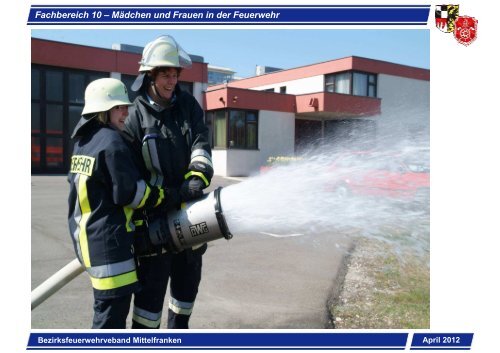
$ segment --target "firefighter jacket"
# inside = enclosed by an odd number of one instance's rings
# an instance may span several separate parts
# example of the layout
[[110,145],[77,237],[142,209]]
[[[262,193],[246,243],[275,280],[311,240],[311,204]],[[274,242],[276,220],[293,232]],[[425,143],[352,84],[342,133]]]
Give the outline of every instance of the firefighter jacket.
[[68,221],[71,238],[78,258],[89,274],[96,298],[106,299],[131,293],[138,289],[138,284],[133,249],[134,224],[131,220],[135,209],[153,208],[159,206],[165,199],[165,191],[157,187],[152,187],[141,178],[139,169],[130,144],[118,131],[93,119],[82,117],[73,134],[75,142],[68,179],[70,185]]
[[204,180],[207,187],[213,174],[204,174],[190,169],[193,161],[200,159],[207,162],[211,168],[211,150],[208,138],[208,130],[203,120],[203,111],[195,98],[190,94],[181,90],[177,84],[170,107],[163,107],[151,101],[144,90],[134,101],[134,105],[129,108],[129,115],[126,121],[125,131],[142,144],[142,154],[147,170],[148,179],[152,185],[160,185],[171,188],[179,188],[185,179],[192,175],[198,175]]

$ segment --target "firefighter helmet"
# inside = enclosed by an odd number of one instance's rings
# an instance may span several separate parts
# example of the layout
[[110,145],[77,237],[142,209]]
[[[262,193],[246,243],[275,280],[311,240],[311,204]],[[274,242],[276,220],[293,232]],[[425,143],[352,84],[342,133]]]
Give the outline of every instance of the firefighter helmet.
[[116,106],[123,105],[132,105],[129,99],[126,87],[121,81],[113,78],[102,78],[91,82],[87,87],[85,91],[85,103],[82,115],[107,111]]
[[132,91],[138,91],[143,85],[147,72],[159,67],[171,67],[183,69],[192,67],[192,62],[190,57],[175,40],[174,38],[168,35],[163,35],[146,45],[143,51],[142,58],[140,62],[139,74],[131,87]]
[[151,70],[156,67],[166,67],[187,68],[191,67],[192,62],[189,56],[175,40],[175,39],[168,35],[163,35],[146,45],[143,51],[142,58],[139,63],[140,65],[139,72],[146,72]]

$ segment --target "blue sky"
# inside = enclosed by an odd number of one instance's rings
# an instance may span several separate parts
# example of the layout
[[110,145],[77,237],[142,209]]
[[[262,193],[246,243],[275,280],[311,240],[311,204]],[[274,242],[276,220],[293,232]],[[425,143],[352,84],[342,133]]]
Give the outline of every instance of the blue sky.
[[46,30],[32,30],[32,37],[106,48],[111,48],[112,43],[118,43],[142,46],[162,34],[171,34],[188,53],[203,56],[205,61],[212,65],[231,68],[236,71],[236,76],[249,77],[254,75],[256,65],[264,65],[287,69],[354,55],[393,62],[406,65],[430,69],[430,34],[428,29],[405,29],[399,30],[387,29],[366,30],[360,29],[351,30],[279,29],[254,29],[246,30],[210,29],[162,30],[140,29],[130,30],[102,29],[68,29]]

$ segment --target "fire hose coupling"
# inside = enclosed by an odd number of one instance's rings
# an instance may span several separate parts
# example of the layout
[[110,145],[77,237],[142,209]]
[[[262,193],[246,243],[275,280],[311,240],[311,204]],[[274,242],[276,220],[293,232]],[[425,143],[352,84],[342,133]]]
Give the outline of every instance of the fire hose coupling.
[[214,190],[215,209],[215,213],[219,227],[221,231],[224,238],[228,240],[232,238],[233,236],[230,232],[225,218],[223,212],[221,203],[220,199],[220,195],[222,188],[223,187],[218,187],[218,188]]

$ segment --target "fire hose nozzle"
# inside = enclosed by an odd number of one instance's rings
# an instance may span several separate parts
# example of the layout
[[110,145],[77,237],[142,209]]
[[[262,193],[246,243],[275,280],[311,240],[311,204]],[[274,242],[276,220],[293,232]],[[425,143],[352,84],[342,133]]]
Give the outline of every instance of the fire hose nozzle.
[[180,210],[173,211],[168,213],[167,218],[171,245],[178,251],[190,248],[194,246],[201,245],[207,242],[222,238],[231,239],[232,235],[228,227],[223,211],[221,199],[222,186],[208,194],[203,198],[186,203]]
[[227,224],[222,205],[221,198],[222,187],[219,187],[209,194],[205,194],[202,198],[190,201],[182,204],[180,209],[173,210],[164,215],[158,215],[152,220],[148,222],[147,231],[144,233],[138,233],[134,247],[138,256],[164,250],[168,252],[177,253],[203,244],[220,238],[231,239],[232,235]]

